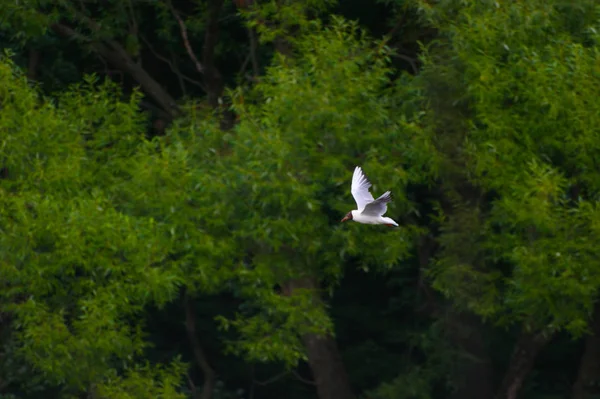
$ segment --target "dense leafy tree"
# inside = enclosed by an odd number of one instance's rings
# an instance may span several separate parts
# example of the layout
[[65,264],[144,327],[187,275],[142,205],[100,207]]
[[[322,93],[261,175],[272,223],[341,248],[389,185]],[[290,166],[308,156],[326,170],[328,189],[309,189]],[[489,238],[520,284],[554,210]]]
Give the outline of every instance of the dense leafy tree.
[[[0,393],[1,397],[196,398],[288,397],[293,398],[444,398],[591,397],[599,369],[598,220],[598,44],[600,10],[593,0],[524,2],[387,0],[378,2],[290,1],[43,1],[2,2],[1,42],[14,52],[0,61],[0,202],[0,286]],[[354,165],[363,166],[378,193],[391,188],[396,198],[388,210],[402,225],[397,229],[338,222],[354,205],[348,189]]]
[[[169,252],[169,241],[161,238],[166,234],[152,219],[130,218],[115,209],[103,188],[111,182],[110,176],[119,173],[124,158],[131,155],[144,133],[142,119],[137,109],[135,95],[130,103],[116,101],[117,90],[112,85],[96,88],[93,80],[60,96],[58,108],[47,100],[40,100],[39,95],[5,58],[1,68],[3,110],[0,123],[7,134],[3,139],[2,163],[5,173],[2,182],[2,310],[15,320],[11,323],[18,348],[14,354],[35,368],[49,385],[63,385],[67,393],[87,389],[99,392],[110,392],[110,397],[147,396],[181,397],[176,391],[182,367],[176,360],[169,369],[138,368],[136,358],[145,346],[138,316],[148,302],[163,304],[176,294],[178,282],[167,267],[156,267]],[[152,388],[154,377],[161,385]],[[117,378],[116,371],[126,372]]]
[[440,182],[435,230],[439,247],[428,269],[434,287],[452,300],[453,306],[479,315],[488,322],[502,326],[519,326],[522,332],[498,395],[514,397],[537,354],[556,332],[565,330],[576,337],[585,332],[596,297],[599,281],[595,279],[598,255],[595,244],[598,240],[597,219],[598,178],[590,176],[598,156],[597,104],[593,101],[598,82],[595,39],[598,20],[597,8],[591,1],[570,5],[559,2],[496,3],[492,2],[443,2],[435,6],[418,2],[423,16],[439,30],[439,39],[423,52],[423,71],[415,81],[422,89],[425,113],[421,118],[423,133],[432,142],[432,177]]

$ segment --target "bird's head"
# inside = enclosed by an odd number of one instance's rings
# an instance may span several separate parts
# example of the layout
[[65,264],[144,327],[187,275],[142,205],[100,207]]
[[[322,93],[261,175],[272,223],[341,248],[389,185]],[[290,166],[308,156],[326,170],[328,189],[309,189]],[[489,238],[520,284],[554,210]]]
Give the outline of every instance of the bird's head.
[[342,222],[344,222],[348,220],[352,220],[353,218],[352,210],[350,213],[349,211],[341,221]]

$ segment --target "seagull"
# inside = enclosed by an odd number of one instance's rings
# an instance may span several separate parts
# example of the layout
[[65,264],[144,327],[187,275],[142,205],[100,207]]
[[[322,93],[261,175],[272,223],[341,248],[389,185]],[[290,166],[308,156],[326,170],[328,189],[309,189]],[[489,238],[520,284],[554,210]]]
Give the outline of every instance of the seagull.
[[375,200],[369,190],[371,184],[359,166],[355,166],[351,187],[351,192],[359,209],[348,212],[341,222],[349,220],[365,224],[383,224],[391,227],[399,225],[394,220],[388,217],[383,217],[387,210],[387,203],[392,201],[391,191],[387,191]]

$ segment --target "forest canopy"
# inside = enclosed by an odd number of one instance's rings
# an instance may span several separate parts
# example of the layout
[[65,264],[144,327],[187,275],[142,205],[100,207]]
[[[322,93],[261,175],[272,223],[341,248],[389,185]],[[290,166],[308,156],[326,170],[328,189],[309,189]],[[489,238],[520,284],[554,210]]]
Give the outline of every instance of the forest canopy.
[[[600,8],[593,0],[465,1],[387,0],[376,1],[282,0],[40,1],[1,2],[0,36],[4,49],[0,65],[0,398],[191,398],[212,399],[299,398],[339,399],[456,398],[595,398],[600,380],[600,195]],[[364,168],[375,197],[390,189],[394,195],[386,214],[398,222],[398,228],[339,221],[355,204],[349,189],[355,165]]]

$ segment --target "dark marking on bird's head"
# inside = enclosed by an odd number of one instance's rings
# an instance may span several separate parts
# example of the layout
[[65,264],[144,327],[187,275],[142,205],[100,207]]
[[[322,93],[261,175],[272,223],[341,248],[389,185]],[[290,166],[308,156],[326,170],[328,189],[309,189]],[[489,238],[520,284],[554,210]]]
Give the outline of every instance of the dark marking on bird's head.
[[341,221],[342,222],[344,222],[348,220],[352,220],[353,219],[352,212],[348,212],[345,216]]

